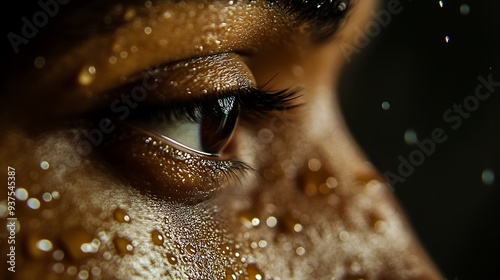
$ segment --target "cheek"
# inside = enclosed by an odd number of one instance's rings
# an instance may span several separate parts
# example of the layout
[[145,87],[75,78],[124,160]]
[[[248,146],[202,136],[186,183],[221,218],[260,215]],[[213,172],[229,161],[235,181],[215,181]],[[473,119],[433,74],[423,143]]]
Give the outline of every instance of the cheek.
[[[233,255],[239,247],[235,245],[217,218],[219,209],[209,202],[191,206],[164,202],[137,190],[115,176],[106,168],[79,155],[71,138],[71,133],[55,133],[36,141],[30,141],[20,135],[9,135],[1,146],[12,148],[4,150],[2,161],[16,168],[17,190],[18,197],[15,216],[18,220],[16,243],[18,271],[15,275],[19,279],[32,279],[39,274],[49,277],[76,277],[94,279],[116,277],[122,279],[130,277],[167,276],[177,279],[192,277],[198,279],[225,278],[225,267],[231,267],[237,271],[245,270],[245,264]],[[229,255],[228,247],[234,249]]]

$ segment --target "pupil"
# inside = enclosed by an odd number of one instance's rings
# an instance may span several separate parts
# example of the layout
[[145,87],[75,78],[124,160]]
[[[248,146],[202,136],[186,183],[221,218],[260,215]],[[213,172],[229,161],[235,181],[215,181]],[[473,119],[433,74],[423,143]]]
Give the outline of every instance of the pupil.
[[215,154],[218,154],[228,141],[231,136],[237,121],[239,113],[238,103],[236,101],[236,97],[233,96],[216,100],[204,106],[200,128],[201,146],[204,152]]

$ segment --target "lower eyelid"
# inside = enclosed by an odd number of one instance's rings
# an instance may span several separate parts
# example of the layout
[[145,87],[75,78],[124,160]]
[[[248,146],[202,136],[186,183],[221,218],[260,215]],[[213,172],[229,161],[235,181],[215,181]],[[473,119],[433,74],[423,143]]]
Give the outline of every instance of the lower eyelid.
[[100,146],[100,154],[121,174],[126,174],[126,178],[135,186],[146,192],[164,199],[190,204],[198,203],[209,198],[218,190],[229,182],[231,177],[237,173],[246,169],[245,164],[235,161],[225,161],[213,156],[206,156],[182,150],[167,140],[122,122],[115,122],[116,129],[112,136]]

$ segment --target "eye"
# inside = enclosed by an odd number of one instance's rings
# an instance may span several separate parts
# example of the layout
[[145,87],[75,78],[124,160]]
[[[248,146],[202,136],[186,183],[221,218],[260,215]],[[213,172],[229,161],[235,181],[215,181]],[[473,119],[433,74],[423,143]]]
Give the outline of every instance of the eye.
[[197,102],[193,102],[187,105],[181,104],[167,108],[157,109],[147,109],[149,113],[144,110],[138,110],[139,119],[142,115],[142,119],[133,121],[137,126],[142,127],[160,135],[168,141],[175,142],[180,146],[184,147],[188,150],[193,150],[199,153],[207,155],[218,155],[230,139],[236,126],[239,114],[239,104],[235,96],[231,96]]
[[[228,56],[228,60],[224,61],[219,57],[216,65],[225,69],[214,69],[211,59],[198,59],[193,63],[178,63],[179,67],[161,67],[146,84],[152,91],[139,102],[135,103],[122,92],[133,92],[142,84],[140,80],[130,78],[131,82],[112,91],[107,96],[120,96],[130,107],[120,107],[113,100],[111,108],[94,115],[87,131],[98,129],[102,123],[114,128],[111,133],[104,133],[103,141],[98,147],[99,152],[97,156],[109,163],[112,169],[117,169],[116,176],[121,176],[135,187],[147,194],[158,196],[164,199],[193,204],[209,199],[217,190],[229,184],[232,179],[247,171],[250,167],[238,159],[237,148],[221,157],[222,151],[231,142],[237,126],[259,129],[263,121],[278,111],[283,111],[296,107],[295,101],[298,97],[298,90],[265,91],[250,85],[247,71],[241,65],[233,62],[233,56]],[[209,78],[204,78],[215,85],[209,89],[195,85],[205,74]],[[197,69],[204,72],[190,74],[186,69]],[[191,87],[187,94],[183,89],[187,86]],[[204,62],[211,66],[207,69],[202,66]],[[180,83],[172,79],[181,77]],[[151,80],[157,83],[153,88]]]

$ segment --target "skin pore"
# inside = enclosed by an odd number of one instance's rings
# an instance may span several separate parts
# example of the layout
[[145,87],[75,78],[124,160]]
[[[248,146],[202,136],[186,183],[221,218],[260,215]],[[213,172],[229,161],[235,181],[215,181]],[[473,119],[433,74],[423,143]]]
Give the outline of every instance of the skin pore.
[[[34,67],[31,55],[13,75],[6,87],[8,106],[2,105],[0,138],[2,171],[11,166],[16,169],[16,187],[23,190],[17,200],[16,273],[1,271],[9,279],[128,279],[132,278],[215,279],[440,279],[439,275],[415,239],[387,187],[362,155],[347,131],[337,106],[335,87],[336,79],[345,61],[338,43],[353,41],[355,26],[363,26],[376,5],[375,1],[344,1],[346,13],[332,38],[319,40],[314,32],[318,23],[297,20],[297,14],[278,1],[128,1],[111,5],[95,17],[90,3],[70,16],[62,10],[52,37],[39,41],[37,56],[44,56],[44,67]],[[240,105],[240,117],[229,141],[220,148],[219,156],[205,155],[157,136],[171,133],[173,139],[191,148],[197,145],[184,143],[183,133],[141,119],[138,112],[160,107],[171,108],[201,100],[205,103],[221,94],[230,94],[242,89],[260,89],[270,95],[282,92],[290,94],[289,106],[302,105],[288,110],[284,107],[264,115]],[[7,182],[6,172],[1,171],[0,180]],[[7,251],[2,251],[1,260],[5,264]],[[81,36],[70,35],[81,28]],[[258,95],[255,90],[240,93]]]

